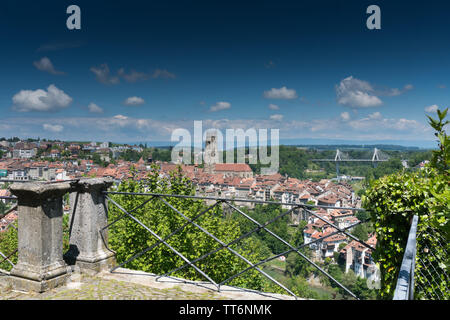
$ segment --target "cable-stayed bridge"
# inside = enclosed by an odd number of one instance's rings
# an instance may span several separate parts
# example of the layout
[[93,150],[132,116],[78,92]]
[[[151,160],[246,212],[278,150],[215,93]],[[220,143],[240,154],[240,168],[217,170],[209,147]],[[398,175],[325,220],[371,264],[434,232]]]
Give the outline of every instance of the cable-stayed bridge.
[[378,162],[384,162],[389,160],[389,156],[387,154],[376,148],[374,148],[374,151],[371,158],[363,159],[351,159],[349,155],[345,153],[338,149],[336,150],[336,154],[334,158],[324,159],[313,159],[310,161],[319,162],[335,162],[336,166],[336,172],[338,179],[339,177],[339,163],[342,162],[371,162],[375,168],[377,166]]

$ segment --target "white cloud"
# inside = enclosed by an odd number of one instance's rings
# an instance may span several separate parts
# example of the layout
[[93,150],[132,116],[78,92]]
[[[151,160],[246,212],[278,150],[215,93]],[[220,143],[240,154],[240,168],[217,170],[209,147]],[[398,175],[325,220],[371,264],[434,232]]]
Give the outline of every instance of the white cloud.
[[61,125],[53,125],[45,123],[44,125],[43,123],[43,129],[47,131],[50,131],[56,133],[62,132],[61,131],[65,128]]
[[271,115],[270,118],[272,120],[279,121],[283,120],[283,115],[279,114],[273,114],[275,115]]
[[106,84],[117,84],[120,82],[119,77],[115,76],[111,76],[109,68],[107,64],[103,64],[99,67],[91,67],[90,70],[92,72],[96,75],[96,79],[101,83]]
[[136,70],[131,70],[129,74],[126,74],[124,68],[120,68],[118,71],[118,75],[122,77],[128,82],[132,83],[145,80],[149,78],[149,75],[145,73],[134,71]]
[[378,97],[373,94],[374,90],[372,86],[368,82],[354,78],[351,76],[341,80],[340,85],[336,85],[336,91],[338,102],[339,104],[354,107],[360,107],[362,108],[379,106],[383,103]]
[[210,111],[213,112],[214,112],[222,110],[229,109],[231,106],[232,105],[228,102],[217,102],[216,104],[210,107]]
[[47,91],[40,89],[34,90],[22,90],[13,96],[13,110],[21,112],[38,111],[46,112],[49,111],[54,111],[65,108],[71,103],[73,99],[61,90],[56,87],[55,85],[51,84],[47,89]]
[[379,90],[379,95],[392,96],[397,96],[402,94],[414,88],[412,84],[408,84],[404,86],[403,89],[393,88],[383,90]]
[[369,120],[370,119],[374,119],[374,120],[378,119],[382,119],[383,118],[380,112],[375,112],[368,115]]
[[120,81],[120,77],[126,81],[132,83],[139,81],[143,81],[151,78],[155,79],[159,78],[166,79],[175,79],[176,75],[170,72],[165,69],[156,69],[153,73],[139,72],[135,70],[131,69],[130,73],[126,73],[125,68],[121,68],[117,71],[117,75],[112,75],[109,68],[106,63],[96,67],[91,67],[90,70],[96,75],[96,79],[100,82],[104,84],[118,84]]
[[126,99],[123,103],[128,106],[136,106],[144,104],[145,102],[143,98],[135,96],[134,96]]
[[340,115],[340,116],[343,121],[347,121],[350,120],[350,116],[349,112],[342,112]]
[[272,110],[279,110],[279,106],[274,104],[269,104],[269,109]]
[[369,82],[355,78],[352,75],[340,81],[342,82],[335,86],[338,104],[349,106],[355,108],[364,108],[380,106],[383,102],[379,97],[382,96],[389,96],[389,97],[401,95],[408,91],[412,90],[415,87],[411,84],[406,84],[402,89],[394,88],[388,88],[384,87],[380,88],[374,88]]
[[358,119],[348,122],[349,126],[354,129],[364,131],[372,131],[381,135],[387,130],[391,130],[395,132],[428,132],[428,127],[422,124],[415,120],[402,118],[398,119],[392,118],[384,118],[380,112],[376,112],[371,114],[370,114],[365,118]]
[[429,106],[425,108],[425,111],[429,113],[436,113],[439,108],[439,105],[438,107],[435,103],[434,105]]
[[[304,121],[285,118],[281,121],[276,121],[268,118],[264,119],[202,119],[203,131],[212,128],[220,129],[224,134],[226,129],[266,129],[279,128],[280,139],[296,138],[368,140],[427,140],[434,145],[434,139],[433,132],[425,122],[404,118],[386,118],[375,113],[370,116],[358,118],[350,112],[351,118],[347,121],[337,121],[340,117],[323,117]],[[37,117],[29,116],[0,118],[0,136],[10,136],[10,132],[16,132],[16,136],[23,137],[43,136],[43,132],[57,134],[59,138],[66,140],[98,140],[124,142],[131,141],[169,141],[173,130],[180,128],[185,128],[193,132],[193,121],[188,119],[170,120],[159,120],[148,118],[135,118],[119,114],[109,117]],[[60,130],[56,125],[64,126],[61,132],[55,133],[49,130]],[[47,123],[46,131],[42,130]]]
[[153,78],[173,79],[177,78],[176,77],[176,75],[164,69],[156,69],[153,74],[152,77]]
[[284,86],[278,89],[276,88],[273,88],[267,91],[264,91],[264,96],[265,98],[274,99],[296,99],[298,96],[295,90],[293,89],[288,89]]
[[122,120],[127,120],[128,118],[129,117],[119,114],[115,116],[114,115],[113,119]]
[[54,75],[60,75],[64,74],[64,72],[58,71],[55,69],[52,63],[48,57],[43,57],[38,61],[34,61],[33,64],[38,70],[45,72],[47,72]]
[[103,109],[94,103],[90,103],[88,106],[89,112],[94,113],[103,113]]

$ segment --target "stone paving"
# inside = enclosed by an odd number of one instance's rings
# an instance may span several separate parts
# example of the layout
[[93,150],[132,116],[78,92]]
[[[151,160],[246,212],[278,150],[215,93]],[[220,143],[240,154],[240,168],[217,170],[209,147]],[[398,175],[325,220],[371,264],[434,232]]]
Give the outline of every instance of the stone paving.
[[13,291],[7,281],[7,276],[0,276],[0,300],[230,300],[237,299],[242,300],[293,299],[293,297],[284,295],[257,292],[231,287],[222,286],[220,292],[212,288],[210,284],[199,282],[192,282],[186,283],[185,280],[173,278],[163,278],[157,281],[155,275],[142,272],[119,268],[115,273],[102,273],[95,276],[72,274],[66,285],[48,291],[43,293],[36,293]]

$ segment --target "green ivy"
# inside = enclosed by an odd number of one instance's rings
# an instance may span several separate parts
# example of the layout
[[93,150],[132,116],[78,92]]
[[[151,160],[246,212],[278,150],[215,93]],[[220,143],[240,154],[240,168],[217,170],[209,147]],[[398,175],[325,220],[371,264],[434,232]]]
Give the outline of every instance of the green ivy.
[[[436,131],[439,142],[439,149],[433,152],[432,164],[424,170],[412,173],[406,173],[389,175],[372,182],[362,198],[364,208],[370,213],[377,237],[377,245],[373,257],[380,264],[381,282],[380,298],[391,299],[393,296],[410,228],[412,217],[417,214],[419,218],[417,233],[417,251],[415,279],[415,298],[420,299],[426,298],[429,292],[441,291],[441,298],[450,299],[450,293],[448,289],[449,281],[445,274],[449,272],[449,258],[447,254],[449,250],[450,192],[448,175],[450,146],[448,137],[443,128],[449,122],[444,120],[447,113],[447,108],[444,112],[438,111],[438,120],[430,119],[430,124]],[[428,254],[429,249],[433,251],[433,255]]]

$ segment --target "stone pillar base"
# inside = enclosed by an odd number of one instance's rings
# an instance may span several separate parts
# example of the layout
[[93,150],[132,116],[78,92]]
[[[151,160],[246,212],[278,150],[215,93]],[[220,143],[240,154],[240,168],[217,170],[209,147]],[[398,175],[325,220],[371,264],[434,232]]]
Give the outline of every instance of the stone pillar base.
[[82,272],[90,275],[94,275],[97,273],[104,271],[108,271],[116,265],[115,254],[111,252],[103,255],[92,258],[85,257],[73,255],[70,250],[64,257],[67,264],[72,267],[77,267]]
[[9,276],[8,282],[15,290],[29,292],[36,292],[40,293],[57,287],[63,285],[65,285],[68,279],[68,274],[64,274],[51,279],[38,281],[15,276]]
[[75,266],[79,267],[81,272],[84,273],[91,275],[94,275],[103,271],[108,271],[113,268],[116,264],[115,256],[113,255],[108,257],[101,260],[93,261],[85,261],[78,259],[77,260],[75,264]]

